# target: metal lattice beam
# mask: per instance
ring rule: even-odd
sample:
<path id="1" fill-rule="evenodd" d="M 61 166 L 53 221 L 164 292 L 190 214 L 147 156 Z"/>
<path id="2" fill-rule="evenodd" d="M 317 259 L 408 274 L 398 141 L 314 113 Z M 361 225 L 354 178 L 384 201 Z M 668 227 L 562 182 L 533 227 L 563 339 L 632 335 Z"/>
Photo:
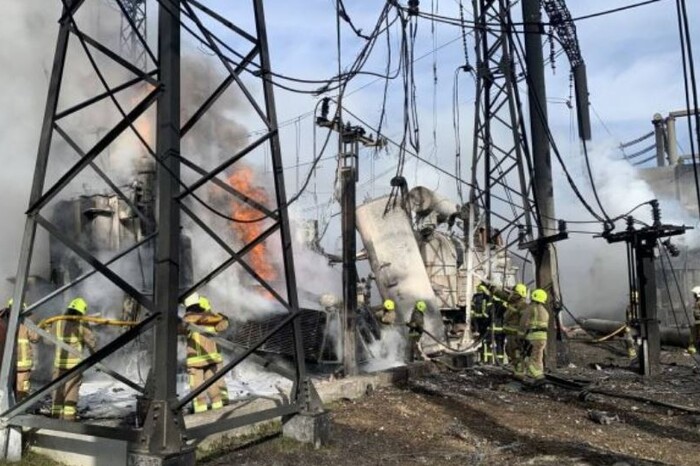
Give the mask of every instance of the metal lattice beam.
<path id="1" fill-rule="evenodd" d="M 208 385 L 213 384 L 242 361 L 257 358 L 256 349 L 280 332 L 290 335 L 295 363 L 287 375 L 294 383 L 287 402 L 272 410 L 217 422 L 195 429 L 197 437 L 269 418 L 314 409 L 318 400 L 310 396 L 299 317 L 300 312 L 294 269 L 291 236 L 274 95 L 269 76 L 271 68 L 262 0 L 249 0 L 256 23 L 252 33 L 194 0 L 158 0 L 158 59 L 146 42 L 146 0 L 115 0 L 122 14 L 122 53 L 117 54 L 99 40 L 85 34 L 75 19 L 83 0 L 61 0 L 63 8 L 22 246 L 0 377 L 2 425 L 6 426 L 40 425 L 35 416 L 24 416 L 26 408 L 67 381 L 72 375 L 82 373 L 107 356 L 124 348 L 143 332 L 153 326 L 155 337 L 151 375 L 144 399 L 148 411 L 141 427 L 123 430 L 83 428 L 56 419 L 49 424 L 52 430 L 71 432 L 88 431 L 98 436 L 136 439 L 137 453 L 162 459 L 187 451 L 186 435 L 181 409 Z M 36 229 L 39 225 L 93 269 L 38 300 L 40 304 L 69 291 L 86 279 L 98 273 L 141 303 L 150 312 L 131 330 L 107 343 L 73 370 L 33 392 L 19 404 L 13 398 L 12 362 L 19 325 L 38 307 L 38 303 L 22 313 L 21 304 L 26 293 L 28 275 L 34 252 Z M 45 210 L 87 169 L 96 170 L 95 159 L 108 150 L 122 134 L 132 134 L 156 164 L 158 189 L 156 226 L 153 233 L 106 260 L 100 260 L 78 240 L 45 219 Z M 178 315 L 178 302 L 213 279 L 236 263 L 275 297 L 288 313 L 278 328 L 247 348 L 239 348 L 227 365 L 204 385 L 186 396 L 176 394 Z M 266 228 L 255 238 L 246 242 L 236 251 L 189 207 L 197 188 L 228 186 L 216 175 L 237 170 L 236 162 L 271 157 L 276 207 L 268 207 L 231 187 L 222 191 L 259 211 Z M 180 141 L 203 117 L 231 85 L 237 87 L 267 128 L 267 133 L 236 152 L 211 170 L 205 170 L 180 155 Z M 181 91 L 180 36 L 185 30 L 203 43 L 226 68 L 228 76 L 187 122 L 180 121 Z M 230 255 L 183 294 L 179 280 L 179 267 L 181 210 Z M 62 88 L 69 41 L 77 41 L 96 75 L 101 92 L 60 112 L 57 105 Z M 89 150 L 81 148 L 75 135 L 57 124 L 60 119 L 69 115 L 80 115 L 87 119 L 97 103 L 111 103 L 119 118 Z M 132 251 L 155 244 L 153 269 L 155 281 L 152 299 L 130 285 L 127 279 L 108 266 Z M 286 290 L 280 293 L 246 262 L 249 251 L 279 232 Z M 47 167 L 55 149 L 51 143 L 56 132 L 80 158 L 52 185 L 46 188 Z M 155 150 L 137 128 L 135 122 L 152 106 L 157 105 Z M 131 75 L 117 87 L 108 86 L 105 73 L 92 54 L 98 51 L 117 69 Z M 241 51 L 212 33 L 208 20 L 253 43 Z M 98 176 L 139 216 L 137 206 L 113 183 L 108 169 L 98 169 Z M 238 76 L 252 66 L 263 90 L 256 95 Z M 123 91 L 142 94 L 133 107 L 125 108 L 115 96 Z M 201 178 L 187 186 L 179 175 L 182 163 L 191 167 Z M 9 436 L 7 427 L 0 434 Z M 254 150 L 265 145 L 269 150 Z M 7 449 L 1 455 L 11 457 Z M 109 371 L 113 375 L 122 378 L 117 372 Z"/>
<path id="2" fill-rule="evenodd" d="M 512 37 L 511 0 L 473 0 L 476 26 L 475 37 L 477 62 L 476 71 L 477 84 L 472 169 L 472 183 L 479 189 L 473 189 L 470 198 L 472 203 L 483 212 L 478 221 L 491 240 L 491 230 L 502 225 L 494 223 L 494 219 L 505 220 L 505 227 L 514 227 L 512 219 L 516 219 L 531 231 L 534 205 L 529 177 L 530 167 L 530 156 L 523 125 L 523 117 L 514 61 L 514 43 Z M 484 246 L 488 254 L 489 242 Z"/>
<path id="3" fill-rule="evenodd" d="M 143 45 L 142 40 L 147 41 L 147 0 L 121 0 L 122 15 L 120 33 L 120 44 L 122 54 L 130 59 L 140 69 L 145 70 L 147 65 L 147 53 L 146 49 Z"/>

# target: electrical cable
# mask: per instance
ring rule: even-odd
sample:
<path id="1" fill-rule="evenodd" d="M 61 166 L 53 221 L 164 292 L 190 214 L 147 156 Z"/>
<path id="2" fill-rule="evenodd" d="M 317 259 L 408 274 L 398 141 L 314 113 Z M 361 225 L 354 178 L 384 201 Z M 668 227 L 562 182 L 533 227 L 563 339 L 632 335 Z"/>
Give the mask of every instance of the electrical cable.
<path id="1" fill-rule="evenodd" d="M 543 124 L 547 138 L 554 153 L 559 163 L 572 190 L 581 203 L 594 218 L 604 224 L 610 220 L 602 218 L 590 205 L 579 190 L 568 169 L 559 150 L 550 128 L 544 117 L 544 110 L 542 104 L 536 96 L 534 102 L 539 111 L 537 112 L 537 117 L 540 118 Z M 516 35 L 516 44 L 519 46 L 514 48 L 516 57 L 521 65 L 523 75 L 525 76 L 529 86 L 533 85 L 531 78 L 525 67 L 522 66 L 523 58 L 525 54 L 520 37 Z"/>
<path id="2" fill-rule="evenodd" d="M 692 50 L 692 42 L 690 36 L 688 17 L 685 0 L 676 0 L 676 5 L 678 21 L 678 27 L 682 56 L 682 62 L 684 77 L 684 85 L 686 106 L 686 110 L 688 114 L 688 126 L 696 194 L 699 212 L 700 210 L 700 182 L 698 174 L 698 163 L 693 136 L 691 116 L 694 112 L 695 118 L 698 147 L 700 151 L 700 115 L 697 114 L 700 107 L 698 103 L 698 94 Z M 691 92 L 690 86 L 692 86 L 693 104 L 695 108 L 691 108 L 690 96 Z"/>

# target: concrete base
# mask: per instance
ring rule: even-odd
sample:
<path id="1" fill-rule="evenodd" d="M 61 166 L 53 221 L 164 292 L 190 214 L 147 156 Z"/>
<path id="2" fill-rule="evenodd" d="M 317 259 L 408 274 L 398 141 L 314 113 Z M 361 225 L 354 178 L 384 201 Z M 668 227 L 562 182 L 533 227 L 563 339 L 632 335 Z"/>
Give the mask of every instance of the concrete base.
<path id="1" fill-rule="evenodd" d="M 30 448 L 37 453 L 44 455 L 64 464 L 86 466 L 122 466 L 127 464 L 127 443 L 119 440 L 113 440 L 89 436 L 41 429 L 29 436 Z"/>
<path id="2" fill-rule="evenodd" d="M 165 457 L 159 456 L 153 456 L 145 453 L 129 452 L 127 466 L 194 466 L 196 462 L 195 453 L 194 449 L 177 454 Z"/>
<path id="3" fill-rule="evenodd" d="M 17 462 L 21 460 L 22 452 L 22 431 L 16 428 L 9 427 L 5 429 L 0 430 L 0 446 L 3 450 L 0 452 L 1 458 L 5 459 L 9 462 Z"/>
<path id="4" fill-rule="evenodd" d="M 331 430 L 330 413 L 325 412 L 310 414 L 302 414 L 294 415 L 283 424 L 283 436 L 304 443 L 312 444 L 317 449 L 329 442 Z"/>

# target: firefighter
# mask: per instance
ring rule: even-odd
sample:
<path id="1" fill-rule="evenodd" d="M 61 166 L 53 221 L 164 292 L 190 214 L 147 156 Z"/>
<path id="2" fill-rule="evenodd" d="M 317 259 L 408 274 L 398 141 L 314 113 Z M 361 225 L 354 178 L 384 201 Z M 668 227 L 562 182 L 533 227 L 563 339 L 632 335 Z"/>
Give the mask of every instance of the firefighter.
<path id="1" fill-rule="evenodd" d="M 505 298 L 501 298 L 497 294 L 492 292 L 491 318 L 489 330 L 491 343 L 491 362 L 500 365 L 505 364 L 505 347 L 506 335 L 504 329 L 505 316 L 507 309 L 507 302 Z"/>
<path id="2" fill-rule="evenodd" d="M 390 299 L 386 299 L 383 304 L 382 308 L 376 311 L 375 312 L 375 317 L 377 321 L 384 325 L 393 325 L 396 319 L 395 302 Z"/>
<path id="3" fill-rule="evenodd" d="M 691 340 L 688 347 L 688 352 L 691 354 L 696 354 L 696 349 L 700 339 L 700 286 L 696 286 L 690 291 L 693 293 L 695 301 L 693 305 L 693 314 L 694 320 L 693 325 L 690 330 Z"/>
<path id="4" fill-rule="evenodd" d="M 472 297 L 471 314 L 472 324 L 472 331 L 477 333 L 483 338 L 488 327 L 488 321 L 490 313 L 491 299 L 491 294 L 485 284 L 481 283 Z"/>
<path id="5" fill-rule="evenodd" d="M 88 307 L 87 301 L 79 297 L 72 300 L 63 315 L 74 319 L 58 320 L 52 323 L 54 336 L 60 341 L 73 348 L 79 354 L 74 354 L 57 345 L 55 352 L 53 380 L 58 378 L 79 364 L 82 360 L 83 351 L 86 347 L 91 354 L 96 348 L 96 338 L 86 323 L 82 322 L 79 318 L 86 315 Z M 51 411 L 51 417 L 74 421 L 76 419 L 80 385 L 82 381 L 82 375 L 78 374 L 69 379 L 54 391 Z"/>
<path id="6" fill-rule="evenodd" d="M 410 360 L 414 361 L 419 358 L 424 359 L 428 359 L 423 352 L 420 344 L 420 340 L 424 331 L 424 315 L 427 309 L 426 301 L 420 300 L 416 302 L 409 321 L 406 325 L 409 327 L 409 334 L 408 334 L 411 345 L 411 353 Z"/>
<path id="7" fill-rule="evenodd" d="M 521 379 L 524 377 L 524 372 L 522 348 L 523 344 L 522 340 L 523 334 L 520 329 L 520 320 L 527 307 L 527 302 L 528 290 L 526 285 L 522 283 L 517 283 L 512 292 L 508 295 L 506 303 L 507 308 L 504 317 L 503 329 L 506 336 L 505 351 L 516 378 Z"/>
<path id="8" fill-rule="evenodd" d="M 625 345 L 628 357 L 631 361 L 637 357 L 637 351 L 632 332 L 632 328 L 636 321 L 636 313 L 635 311 L 638 305 L 638 292 L 635 290 L 631 292 L 630 299 L 631 300 L 626 309 L 626 323 L 624 333 L 624 337 Z"/>
<path id="9" fill-rule="evenodd" d="M 190 389 L 194 390 L 220 370 L 223 366 L 223 359 L 215 341 L 194 330 L 182 328 L 187 336 L 187 358 L 186 362 Z M 198 326 L 210 333 L 215 334 L 226 330 L 229 325 L 228 318 L 220 314 L 213 313 L 209 300 L 194 293 L 185 300 L 186 311 L 184 321 Z M 194 412 L 199 413 L 208 410 L 208 400 L 212 410 L 221 409 L 228 401 L 228 393 L 224 377 L 221 377 L 203 393 L 196 398 L 193 403 Z"/>
<path id="10" fill-rule="evenodd" d="M 38 343 L 38 335 L 34 332 L 29 330 L 25 325 L 20 322 L 18 330 L 17 343 L 15 351 L 16 365 L 16 385 L 15 392 L 16 400 L 20 401 L 26 397 L 30 390 L 30 378 L 33 367 L 33 351 L 32 344 Z M 0 310 L 0 319 L 6 322 L 9 318 L 11 308 L 14 300 L 10 298 L 5 309 Z M 26 308 L 25 304 L 22 308 Z"/>
<path id="11" fill-rule="evenodd" d="M 482 349 L 480 355 L 481 362 L 487 362 L 491 357 L 491 334 L 489 330 L 492 305 L 491 293 L 486 284 L 482 283 L 477 287 L 476 293 L 472 296 L 472 311 L 471 316 L 472 330 L 478 333 L 482 345 Z"/>
<path id="12" fill-rule="evenodd" d="M 543 361 L 547 340 L 547 333 L 549 318 L 549 313 L 545 307 L 548 297 L 546 291 L 539 289 L 535 289 L 531 295 L 531 302 L 528 307 L 524 311 L 520 321 L 520 330 L 524 335 L 524 344 L 526 351 L 525 365 L 526 367 L 526 375 L 537 381 L 544 379 L 544 366 Z"/>

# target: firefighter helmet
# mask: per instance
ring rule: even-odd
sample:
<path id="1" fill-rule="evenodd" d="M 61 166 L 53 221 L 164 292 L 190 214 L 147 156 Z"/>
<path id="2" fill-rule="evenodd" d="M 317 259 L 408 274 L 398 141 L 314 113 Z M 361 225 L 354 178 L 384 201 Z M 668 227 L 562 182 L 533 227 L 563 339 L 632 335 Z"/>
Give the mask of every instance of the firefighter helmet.
<path id="1" fill-rule="evenodd" d="M 383 304 L 384 309 L 388 311 L 394 311 L 395 309 L 395 303 L 394 301 L 390 299 L 386 299 Z"/>
<path id="2" fill-rule="evenodd" d="M 522 283 L 519 283 L 515 285 L 514 290 L 515 293 L 523 298 L 527 298 L 528 290 L 526 285 Z"/>
<path id="3" fill-rule="evenodd" d="M 531 297 L 532 301 L 542 304 L 544 304 L 547 302 L 548 296 L 546 291 L 541 289 L 537 289 L 532 292 Z"/>
<path id="4" fill-rule="evenodd" d="M 696 298 L 700 297 L 700 286 L 695 286 L 691 291 L 695 296 Z"/>
<path id="5" fill-rule="evenodd" d="M 208 298 L 204 297 L 205 296 L 200 296 L 198 303 L 202 310 L 206 312 L 210 312 L 212 311 L 212 307 Z"/>
<path id="6" fill-rule="evenodd" d="M 84 299 L 79 297 L 74 299 L 69 303 L 68 308 L 68 309 L 73 310 L 83 315 L 85 315 L 87 311 L 88 307 L 87 303 Z"/>
<path id="7" fill-rule="evenodd" d="M 199 305 L 200 303 L 200 298 L 199 294 L 195 292 L 195 293 L 190 294 L 186 299 L 185 297 L 184 304 L 185 308 L 188 308 L 192 306 Z"/>
<path id="8" fill-rule="evenodd" d="M 420 300 L 416 302 L 415 307 L 419 312 L 424 313 L 427 309 L 427 305 L 425 301 L 421 300 Z"/>

